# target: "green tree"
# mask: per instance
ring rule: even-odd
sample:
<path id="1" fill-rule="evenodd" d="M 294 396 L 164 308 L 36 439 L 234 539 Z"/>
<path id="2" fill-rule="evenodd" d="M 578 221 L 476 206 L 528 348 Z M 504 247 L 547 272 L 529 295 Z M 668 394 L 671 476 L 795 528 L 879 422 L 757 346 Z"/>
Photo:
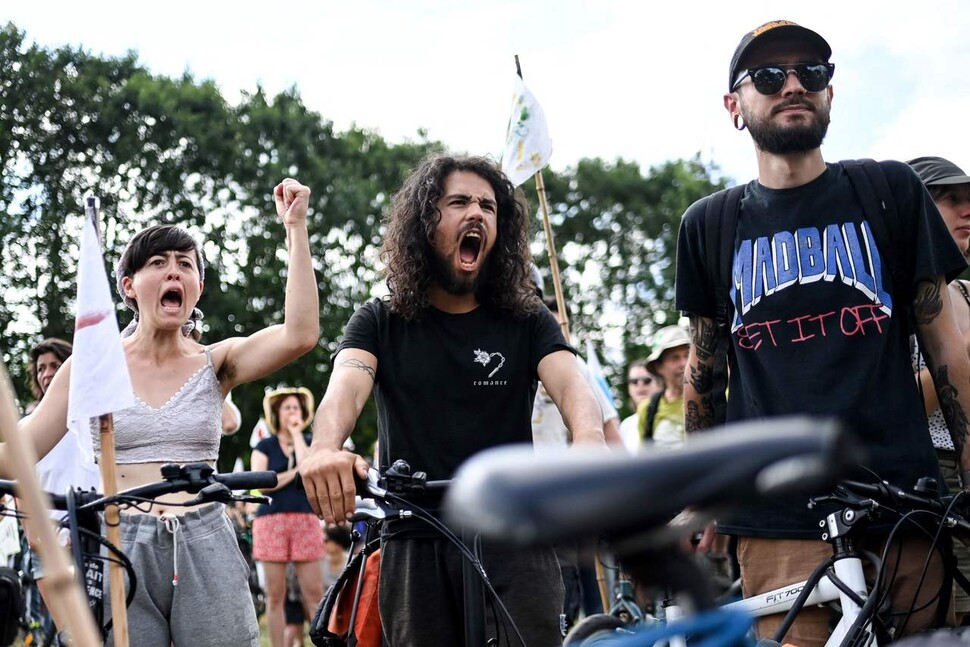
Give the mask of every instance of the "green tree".
<path id="1" fill-rule="evenodd" d="M 590 338 L 601 349 L 604 339 L 620 339 L 620 357 L 600 356 L 612 385 L 624 384 L 625 363 L 649 354 L 649 341 L 656 327 L 675 323 L 679 316 L 674 306 L 676 240 L 681 216 L 690 204 L 724 186 L 713 178 L 717 167 L 703 165 L 698 158 L 666 162 L 643 173 L 637 163 L 620 159 L 610 162 L 598 159 L 584 159 L 564 172 L 544 174 L 551 221 L 565 297 L 572 311 L 571 330 L 583 339 Z M 544 233 L 538 231 L 535 247 L 537 262 L 547 278 L 547 292 L 552 291 Z M 529 196 L 536 195 L 532 180 L 526 185 Z M 626 389 L 614 389 L 621 397 Z"/>

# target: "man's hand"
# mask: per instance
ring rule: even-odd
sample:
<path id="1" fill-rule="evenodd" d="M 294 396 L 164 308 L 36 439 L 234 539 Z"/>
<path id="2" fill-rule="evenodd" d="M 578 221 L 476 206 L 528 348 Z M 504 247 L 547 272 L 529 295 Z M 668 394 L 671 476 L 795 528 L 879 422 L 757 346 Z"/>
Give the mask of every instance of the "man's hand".
<path id="1" fill-rule="evenodd" d="M 367 478 L 368 466 L 365 460 L 360 456 L 344 450 L 335 450 L 317 445 L 311 445 L 307 458 L 298 468 L 301 475 L 308 500 L 314 512 L 329 524 L 345 521 L 354 511 L 356 490 L 354 474 L 363 480 Z"/>
<path id="2" fill-rule="evenodd" d="M 274 188 L 274 197 L 278 214 L 285 226 L 300 225 L 306 225 L 306 220 L 310 191 L 308 187 L 291 178 L 286 178 Z"/>

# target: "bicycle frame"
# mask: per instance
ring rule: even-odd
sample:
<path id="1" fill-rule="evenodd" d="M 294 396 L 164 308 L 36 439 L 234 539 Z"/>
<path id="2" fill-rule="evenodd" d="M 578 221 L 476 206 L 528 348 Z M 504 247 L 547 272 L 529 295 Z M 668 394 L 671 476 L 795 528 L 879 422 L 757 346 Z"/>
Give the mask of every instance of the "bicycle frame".
<path id="1" fill-rule="evenodd" d="M 826 643 L 826 647 L 840 646 L 862 610 L 855 601 L 833 583 L 826 574 L 821 579 L 804 601 L 798 606 L 822 604 L 839 600 L 842 610 L 842 617 Z M 757 595 L 726 605 L 726 609 L 742 611 L 754 617 L 760 617 L 790 611 L 807 585 L 807 580 Z M 862 598 L 867 597 L 868 591 L 863 572 L 862 563 L 859 558 L 846 556 L 837 560 L 833 566 L 837 576 L 854 592 Z M 871 631 L 871 619 L 865 622 L 864 629 Z M 878 647 L 878 642 L 873 635 L 871 645 Z"/>

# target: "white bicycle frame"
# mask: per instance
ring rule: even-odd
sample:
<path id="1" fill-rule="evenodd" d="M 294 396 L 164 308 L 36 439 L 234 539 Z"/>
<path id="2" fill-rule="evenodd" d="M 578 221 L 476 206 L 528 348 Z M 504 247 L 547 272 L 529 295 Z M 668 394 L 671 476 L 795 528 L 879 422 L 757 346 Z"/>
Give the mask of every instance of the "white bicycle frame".
<path id="1" fill-rule="evenodd" d="M 839 600 L 842 608 L 842 617 L 826 643 L 826 647 L 836 647 L 841 644 L 851 626 L 857 618 L 861 609 L 851 598 L 835 586 L 827 576 L 823 576 L 813 591 L 805 601 L 804 607 Z M 756 617 L 786 612 L 791 609 L 796 599 L 807 583 L 803 581 L 723 606 L 726 609 L 739 610 Z M 846 557 L 835 562 L 833 567 L 837 576 L 854 592 L 864 600 L 868 595 L 868 589 L 864 578 L 861 560 L 856 557 Z M 870 644 L 879 647 L 874 634 Z M 871 623 L 867 623 L 864 628 L 871 631 Z"/>

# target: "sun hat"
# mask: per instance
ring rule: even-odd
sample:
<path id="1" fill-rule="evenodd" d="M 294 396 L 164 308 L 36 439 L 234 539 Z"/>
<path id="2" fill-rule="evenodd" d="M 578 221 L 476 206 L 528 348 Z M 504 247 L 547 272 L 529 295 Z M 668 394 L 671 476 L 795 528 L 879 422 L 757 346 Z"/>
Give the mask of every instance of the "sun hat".
<path id="1" fill-rule="evenodd" d="M 655 333 L 653 341 L 653 349 L 646 363 L 646 367 L 649 372 L 656 375 L 656 364 L 666 350 L 690 345 L 690 339 L 688 333 L 680 326 L 674 325 L 662 328 Z"/>
<path id="2" fill-rule="evenodd" d="M 278 418 L 273 406 L 280 400 L 290 396 L 295 396 L 299 398 L 307 415 L 302 423 L 305 429 L 313 419 L 314 411 L 314 398 L 311 392 L 306 387 L 283 387 L 266 393 L 263 400 L 264 418 L 267 428 L 271 434 L 276 435 L 278 431 Z"/>

